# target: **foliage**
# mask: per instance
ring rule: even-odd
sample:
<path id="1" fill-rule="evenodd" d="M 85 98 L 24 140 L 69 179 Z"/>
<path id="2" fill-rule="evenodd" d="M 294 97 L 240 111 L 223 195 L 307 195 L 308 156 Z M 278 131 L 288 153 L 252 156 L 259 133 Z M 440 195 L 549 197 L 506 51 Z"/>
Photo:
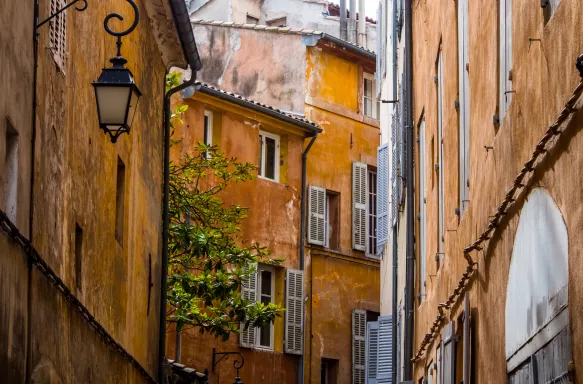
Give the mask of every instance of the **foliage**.
<path id="1" fill-rule="evenodd" d="M 269 249 L 256 243 L 247 244 L 242 237 L 241 223 L 247 216 L 248 209 L 237 205 L 226 206 L 219 196 L 230 186 L 251 180 L 255 177 L 256 168 L 253 164 L 240 162 L 235 158 L 226 158 L 216 146 L 208 147 L 198 142 L 192 155 L 186 154 L 178 161 L 170 163 L 169 226 L 169 272 L 167 294 L 169 306 L 168 321 L 175 323 L 178 331 L 188 326 L 199 328 L 201 333 L 207 332 L 225 340 L 233 333 L 239 332 L 239 323 L 244 323 L 245 327 L 266 325 L 282 312 L 282 308 L 273 304 L 264 304 L 243 299 L 240 290 L 241 286 L 255 270 L 249 268 L 250 263 L 260 262 L 277 265 L 281 260 L 272 259 Z M 174 112 L 174 122 L 186 110 L 185 106 L 178 106 Z M 177 81 L 176 75 L 170 74 L 167 82 Z"/>

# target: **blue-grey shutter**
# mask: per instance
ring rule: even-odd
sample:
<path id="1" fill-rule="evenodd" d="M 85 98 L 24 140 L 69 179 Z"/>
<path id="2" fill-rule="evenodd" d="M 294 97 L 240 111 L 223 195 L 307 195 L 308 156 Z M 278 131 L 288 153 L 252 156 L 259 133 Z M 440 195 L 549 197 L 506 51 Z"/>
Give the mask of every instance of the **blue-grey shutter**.
<path id="1" fill-rule="evenodd" d="M 376 214 L 377 226 L 376 224 L 377 232 L 377 246 L 376 253 L 381 254 L 388 241 L 389 227 L 389 152 L 388 143 L 378 147 L 377 156 L 377 210 Z"/>
<path id="2" fill-rule="evenodd" d="M 286 269 L 286 295 L 285 328 L 285 352 L 290 354 L 303 355 L 303 302 L 304 272 L 299 270 L 291 269 Z"/>
<path id="3" fill-rule="evenodd" d="M 455 333 L 454 322 L 451 322 L 447 325 L 446 325 L 442 333 L 443 347 L 442 346 L 443 354 L 443 365 L 442 369 L 443 375 L 443 384 L 455 384 L 455 380 L 456 370 L 455 366 L 456 360 L 456 350 Z"/>
<path id="4" fill-rule="evenodd" d="M 250 303 L 255 303 L 257 300 L 257 263 L 250 263 L 248 267 L 245 268 L 247 272 L 251 272 L 247 280 L 242 281 L 241 290 L 241 294 L 243 299 L 249 300 Z M 244 324 L 241 322 L 240 343 L 241 347 L 253 348 L 255 344 L 256 328 L 251 326 L 244 330 Z"/>
<path id="5" fill-rule="evenodd" d="M 352 205 L 353 210 L 352 225 L 352 243 L 353 249 L 363 251 L 366 249 L 367 235 L 368 205 L 367 166 L 365 163 L 357 162 L 353 162 Z"/>
<path id="6" fill-rule="evenodd" d="M 393 358 L 392 339 L 393 331 L 392 316 L 384 316 L 378 318 L 379 327 L 378 336 L 378 354 L 377 377 L 377 384 L 388 384 L 392 383 L 392 366 Z"/>
<path id="7" fill-rule="evenodd" d="M 352 384 L 365 384 L 365 351 L 366 315 L 366 311 L 357 309 L 354 309 L 352 313 Z"/>
<path id="8" fill-rule="evenodd" d="M 366 347 L 366 384 L 377 384 L 377 376 L 378 354 L 379 345 L 378 342 L 379 322 L 367 322 Z"/>
<path id="9" fill-rule="evenodd" d="M 308 243 L 324 246 L 325 241 L 325 223 L 326 201 L 326 189 L 310 185 L 308 189 Z"/>
<path id="10" fill-rule="evenodd" d="M 399 177 L 398 172 L 398 161 L 399 157 L 398 150 L 399 147 L 397 134 L 398 130 L 398 107 L 394 105 L 393 110 L 391 129 L 391 144 L 392 146 L 391 153 L 391 216 L 392 226 L 395 226 L 397 222 L 398 204 L 398 181 Z"/>

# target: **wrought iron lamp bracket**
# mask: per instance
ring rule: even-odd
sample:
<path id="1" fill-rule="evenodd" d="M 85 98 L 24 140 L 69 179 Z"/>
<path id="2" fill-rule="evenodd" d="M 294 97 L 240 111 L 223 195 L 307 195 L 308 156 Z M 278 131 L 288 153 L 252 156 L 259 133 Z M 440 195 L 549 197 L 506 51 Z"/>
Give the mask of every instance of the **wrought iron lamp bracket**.
<path id="1" fill-rule="evenodd" d="M 239 352 L 216 352 L 216 348 L 213 348 L 212 365 L 212 370 L 214 373 L 215 366 L 219 364 L 223 359 L 228 359 L 229 355 L 239 355 L 241 359 L 241 361 L 237 360 L 234 360 L 233 365 L 233 366 L 236 370 L 237 374 L 238 377 L 239 375 L 239 371 L 244 365 L 244 356 Z M 217 360 L 216 361 L 217 356 L 222 356 Z"/>
<path id="2" fill-rule="evenodd" d="M 88 4 L 87 0 L 73 0 L 62 8 L 37 25 L 35 29 L 39 29 L 40 27 L 48 22 L 66 10 L 74 5 L 79 2 L 80 2 L 84 3 L 80 6 L 74 8 L 78 11 L 84 11 L 88 8 Z"/>
<path id="3" fill-rule="evenodd" d="M 127 29 L 120 32 L 116 32 L 110 28 L 108 24 L 111 19 L 115 18 L 121 21 L 125 20 L 119 13 L 112 13 L 106 16 L 104 20 L 104 27 L 107 33 L 113 36 L 117 37 L 117 57 L 121 56 L 121 44 L 122 46 L 121 38 L 129 34 L 134 31 L 137 26 L 139 22 L 139 10 L 137 6 L 133 0 L 126 0 L 132 7 L 134 11 L 135 15 L 134 21 L 131 26 Z"/>

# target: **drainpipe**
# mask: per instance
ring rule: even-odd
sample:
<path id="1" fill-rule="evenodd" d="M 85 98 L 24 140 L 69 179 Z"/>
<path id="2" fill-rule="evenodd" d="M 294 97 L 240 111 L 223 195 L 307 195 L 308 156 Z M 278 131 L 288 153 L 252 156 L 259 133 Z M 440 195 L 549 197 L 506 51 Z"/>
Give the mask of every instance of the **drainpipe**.
<path id="1" fill-rule="evenodd" d="M 398 287 L 398 227 L 396 223 L 393 228 L 393 274 L 392 307 L 393 334 L 392 335 L 392 350 L 395 354 L 399 350 L 397 345 L 398 341 L 398 314 L 399 316 L 397 295 Z M 393 100 L 397 100 L 397 72 L 398 68 L 397 55 L 397 44 L 398 28 L 396 19 L 397 9 L 397 0 L 392 0 L 392 23 L 393 29 L 392 42 L 393 76 Z M 398 367 L 397 362 L 398 358 L 394 356 L 392 363 L 393 374 L 392 383 L 397 383 L 397 379 Z"/>
<path id="2" fill-rule="evenodd" d="M 359 8 L 358 31 L 358 45 L 363 46 L 361 47 L 367 48 L 367 39 L 366 22 L 366 18 L 365 14 L 366 10 L 365 5 L 365 0 L 359 0 Z"/>
<path id="3" fill-rule="evenodd" d="M 347 28 L 346 7 L 346 0 L 340 0 L 340 39 L 347 41 L 348 37 Z"/>
<path id="4" fill-rule="evenodd" d="M 307 168 L 307 156 L 318 135 L 317 132 L 311 139 L 302 154 L 302 173 L 301 188 L 302 193 L 301 195 L 300 232 L 300 244 L 299 248 L 300 268 L 303 272 L 305 268 L 305 245 L 306 199 L 306 190 Z M 302 354 L 300 358 L 297 381 L 298 384 L 304 384 L 304 354 Z M 304 305 L 303 329 L 305 330 L 306 321 L 305 300 L 302 305 Z M 311 296 L 312 288 L 310 279 L 310 294 Z M 310 351 L 311 349 L 311 337 L 310 339 Z M 305 334 L 304 336 L 304 342 L 306 339 Z M 304 351 L 305 349 L 305 342 L 304 344 Z"/>
<path id="5" fill-rule="evenodd" d="M 404 68 L 405 72 L 404 96 L 407 107 L 406 120 L 406 140 L 407 150 L 406 163 L 407 167 L 406 182 L 406 276 L 405 315 L 405 335 L 404 358 L 405 363 L 404 376 L 404 380 L 413 380 L 413 363 L 412 365 L 413 349 L 414 305 L 414 280 L 415 265 L 414 242 L 414 204 L 413 153 L 414 148 L 413 141 L 413 127 L 412 94 L 413 90 L 412 61 L 412 29 L 411 0 L 405 0 L 405 64 Z"/>

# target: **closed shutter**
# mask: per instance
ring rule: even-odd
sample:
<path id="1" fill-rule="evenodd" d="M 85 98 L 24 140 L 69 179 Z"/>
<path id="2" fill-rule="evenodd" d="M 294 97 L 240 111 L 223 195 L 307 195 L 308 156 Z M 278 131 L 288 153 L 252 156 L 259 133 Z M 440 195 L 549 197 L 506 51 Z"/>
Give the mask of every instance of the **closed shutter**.
<path id="1" fill-rule="evenodd" d="M 303 271 L 291 269 L 287 269 L 286 274 L 286 307 L 285 318 L 286 322 L 285 337 L 285 353 L 300 355 L 303 353 L 303 295 L 304 276 Z"/>
<path id="2" fill-rule="evenodd" d="M 365 341 L 366 319 L 366 311 L 362 310 L 354 309 L 352 313 L 352 373 L 353 371 L 352 380 L 352 384 L 365 384 Z"/>
<path id="3" fill-rule="evenodd" d="M 309 186 L 308 203 L 309 207 L 308 226 L 308 243 L 324 246 L 325 236 L 325 215 L 326 193 L 326 189 L 314 186 Z"/>
<path id="4" fill-rule="evenodd" d="M 459 87 L 460 108 L 459 119 L 459 153 L 460 161 L 459 168 L 460 208 L 460 213 L 463 214 L 467 208 L 469 197 L 469 149 L 470 109 L 469 67 L 469 40 L 468 13 L 468 0 L 458 0 L 458 33 Z"/>
<path id="5" fill-rule="evenodd" d="M 378 384 L 385 384 L 392 383 L 393 350 L 392 346 L 393 332 L 393 327 L 392 316 L 384 316 L 378 318 L 379 326 L 379 346 L 378 359 L 377 374 Z"/>
<path id="6" fill-rule="evenodd" d="M 456 371 L 455 367 L 456 361 L 456 350 L 455 333 L 454 322 L 450 322 L 444 329 L 442 333 L 443 347 L 443 359 L 442 361 L 443 365 L 442 370 L 443 384 L 455 384 L 455 379 Z"/>
<path id="7" fill-rule="evenodd" d="M 388 241 L 389 227 L 389 151 L 388 144 L 378 147 L 377 158 L 377 210 L 376 214 L 377 226 L 377 246 L 376 253 L 381 254 Z"/>
<path id="8" fill-rule="evenodd" d="M 366 384 L 377 384 L 377 376 L 378 354 L 378 350 L 379 346 L 378 341 L 379 322 L 367 322 L 366 345 Z"/>
<path id="9" fill-rule="evenodd" d="M 398 107 L 394 106 L 392 119 L 391 130 L 391 143 L 392 147 L 391 152 L 391 216 L 392 226 L 395 226 L 397 221 L 398 203 L 398 161 L 399 157 L 398 152 L 398 139 L 397 135 L 398 129 Z"/>
<path id="10" fill-rule="evenodd" d="M 243 299 L 247 300 L 251 303 L 255 303 L 257 300 L 256 294 L 257 296 L 257 263 L 251 263 L 247 268 L 248 271 L 252 271 L 247 280 L 242 282 L 241 290 Z M 253 348 L 255 344 L 255 340 L 256 328 L 251 326 L 244 330 L 244 323 L 241 323 L 240 339 L 240 343 L 241 347 Z"/>
<path id="11" fill-rule="evenodd" d="M 50 47 L 55 61 L 61 71 L 65 71 L 66 52 L 67 14 L 67 10 L 54 17 L 50 22 L 49 33 Z M 50 6 L 51 14 L 52 15 L 62 8 L 66 5 L 66 0 L 51 0 Z"/>
<path id="12" fill-rule="evenodd" d="M 353 210 L 352 241 L 353 245 L 353 249 L 364 251 L 366 245 L 367 223 L 367 165 L 359 162 L 353 162 L 353 179 L 352 188 Z"/>
<path id="13" fill-rule="evenodd" d="M 470 383 L 471 352 L 471 321 L 469 300 L 469 296 L 466 292 L 464 299 L 463 331 L 463 361 L 464 359 L 463 368 L 463 383 Z"/>

